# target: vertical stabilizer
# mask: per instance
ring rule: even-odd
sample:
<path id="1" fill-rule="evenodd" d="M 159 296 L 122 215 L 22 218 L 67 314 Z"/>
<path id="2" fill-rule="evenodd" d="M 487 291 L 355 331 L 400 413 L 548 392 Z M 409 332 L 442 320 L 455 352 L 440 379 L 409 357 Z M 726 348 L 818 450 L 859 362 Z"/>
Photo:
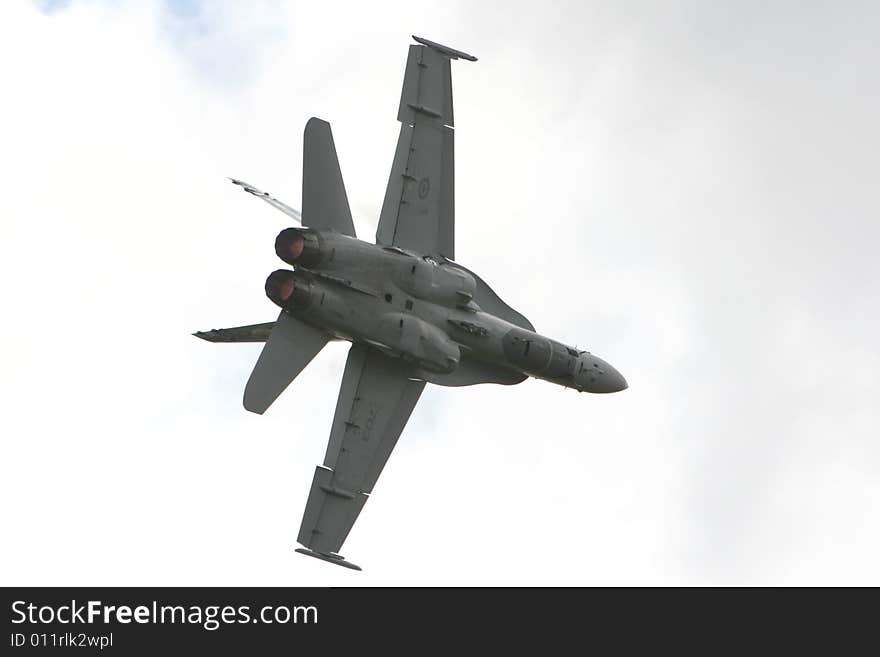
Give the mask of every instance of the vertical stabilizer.
<path id="1" fill-rule="evenodd" d="M 264 413 L 267 409 L 328 342 L 328 337 L 314 328 L 282 311 L 274 324 L 262 351 L 246 385 L 243 402 L 246 410 L 259 414 Z"/>
<path id="2" fill-rule="evenodd" d="M 302 201 L 302 225 L 321 230 L 333 230 L 352 237 L 356 236 L 331 130 L 329 122 L 313 117 L 307 122 L 304 134 Z"/>

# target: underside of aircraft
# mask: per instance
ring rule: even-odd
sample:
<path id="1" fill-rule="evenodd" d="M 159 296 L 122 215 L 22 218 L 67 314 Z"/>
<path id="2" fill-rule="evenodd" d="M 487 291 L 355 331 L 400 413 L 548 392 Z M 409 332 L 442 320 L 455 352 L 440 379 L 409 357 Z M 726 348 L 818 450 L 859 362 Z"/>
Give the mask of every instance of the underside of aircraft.
<path id="1" fill-rule="evenodd" d="M 616 392 L 627 387 L 623 377 L 604 360 L 537 334 L 529 320 L 506 304 L 477 274 L 455 262 L 454 209 L 454 124 L 451 79 L 451 60 L 477 61 L 474 56 L 415 36 L 417 44 L 409 47 L 398 114 L 401 128 L 374 242 L 357 240 L 329 123 L 312 117 L 305 127 L 301 213 L 241 179 L 231 181 L 302 225 L 282 231 L 276 242 L 276 254 L 295 269 L 275 271 L 266 282 L 266 293 L 282 310 L 274 322 L 194 333 L 211 342 L 265 342 L 244 391 L 244 407 L 261 415 L 331 339 L 351 342 L 323 464 L 316 467 L 297 539 L 303 553 L 347 568 L 360 569 L 338 554 L 377 481 L 426 384 L 465 386 L 482 383 L 517 384 L 531 375 L 584 392 Z"/>

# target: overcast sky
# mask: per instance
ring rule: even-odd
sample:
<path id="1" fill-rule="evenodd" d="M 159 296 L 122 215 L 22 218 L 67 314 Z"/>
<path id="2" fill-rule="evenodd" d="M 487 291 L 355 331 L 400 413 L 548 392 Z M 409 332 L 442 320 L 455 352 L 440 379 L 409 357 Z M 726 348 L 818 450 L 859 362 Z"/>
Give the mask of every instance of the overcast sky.
<path id="1" fill-rule="evenodd" d="M 880 166 L 880 16 L 875 3 L 469 3 L 41 1 L 0 3 L 0 194 L 3 336 L 0 576 L 4 585 L 880 584 L 880 257 Z M 262 291 L 266 274 L 279 267 L 272 244 L 286 217 L 229 185 L 224 176 L 238 176 L 299 207 L 303 125 L 313 114 L 331 122 L 358 234 L 368 240 L 374 233 L 399 129 L 396 113 L 410 33 L 476 54 L 478 62 L 455 61 L 457 260 L 476 271 L 543 333 L 590 350 L 614 364 L 631 384 L 623 394 L 592 397 L 530 379 L 517 387 L 428 388 L 341 553 L 365 568 L 358 574 L 292 553 L 314 467 L 323 457 L 348 345 L 330 344 L 264 417 L 244 412 L 240 396 L 261 345 L 214 345 L 194 339 L 191 331 L 272 320 L 277 313 Z"/>

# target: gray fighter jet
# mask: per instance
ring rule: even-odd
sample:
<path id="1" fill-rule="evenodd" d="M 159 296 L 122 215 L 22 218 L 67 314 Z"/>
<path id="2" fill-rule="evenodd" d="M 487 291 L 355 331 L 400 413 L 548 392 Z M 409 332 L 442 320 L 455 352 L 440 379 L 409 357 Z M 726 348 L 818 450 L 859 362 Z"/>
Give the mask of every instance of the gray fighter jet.
<path id="1" fill-rule="evenodd" d="M 244 390 L 244 408 L 261 415 L 331 339 L 351 342 L 323 464 L 316 468 L 298 537 L 299 552 L 359 571 L 338 553 L 374 486 L 427 382 L 449 387 L 487 383 L 514 385 L 531 376 L 583 392 L 608 393 L 624 390 L 628 385 L 619 372 L 600 358 L 538 334 L 529 320 L 503 302 L 478 275 L 454 261 L 454 139 L 450 60 L 476 61 L 475 56 L 414 36 L 418 45 L 410 45 L 397 118 L 402 124 L 374 243 L 357 239 L 329 124 L 314 117 L 305 126 L 301 214 L 272 196 L 238 179 L 235 183 L 301 224 L 281 231 L 274 244 L 277 256 L 293 268 L 274 271 L 265 282 L 266 296 L 281 309 L 276 322 L 193 334 L 213 342 L 266 342 Z"/>

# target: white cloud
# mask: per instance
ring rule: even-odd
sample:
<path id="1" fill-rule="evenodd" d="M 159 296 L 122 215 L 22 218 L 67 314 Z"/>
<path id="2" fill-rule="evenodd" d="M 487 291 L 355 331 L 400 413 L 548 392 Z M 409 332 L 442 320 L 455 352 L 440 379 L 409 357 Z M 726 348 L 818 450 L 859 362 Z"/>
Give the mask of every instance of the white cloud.
<path id="1" fill-rule="evenodd" d="M 878 296 L 876 171 L 878 46 L 863 12 L 818 10 L 793 17 L 761 9 L 751 22 L 701 4 L 630 11 L 613 4 L 481 7 L 453 3 L 366 5 L 192 3 L 188 14 L 159 3 L 75 2 L 47 13 L 39 7 L 5 2 L 0 10 L 0 57 L 6 64 L 0 164 L 4 294 L 3 461 L 4 582 L 11 584 L 303 584 L 879 583 L 878 544 Z M 408 37 L 413 32 L 475 53 L 479 63 L 455 62 L 458 256 L 548 335 L 589 348 L 619 366 L 632 388 L 613 397 L 579 395 L 540 382 L 456 390 L 429 387 L 342 553 L 366 568 L 358 575 L 292 554 L 313 467 L 322 458 L 346 348 L 328 347 L 265 417 L 247 415 L 239 399 L 258 346 L 208 345 L 188 336 L 195 329 L 270 320 L 276 314 L 261 290 L 266 275 L 277 266 L 271 246 L 284 218 L 225 182 L 224 175 L 240 176 L 298 206 L 302 126 L 313 113 L 331 121 L 359 234 L 370 238 L 382 199 L 398 129 L 395 119 Z"/>

